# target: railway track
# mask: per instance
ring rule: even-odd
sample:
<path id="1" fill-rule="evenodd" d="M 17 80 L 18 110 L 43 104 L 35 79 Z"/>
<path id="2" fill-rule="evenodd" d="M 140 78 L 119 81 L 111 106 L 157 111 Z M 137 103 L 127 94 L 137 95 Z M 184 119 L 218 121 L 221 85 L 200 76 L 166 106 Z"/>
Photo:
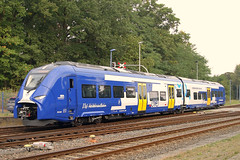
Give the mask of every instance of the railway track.
<path id="1" fill-rule="evenodd" d="M 217 113 L 204 114 L 194 115 L 188 115 L 176 117 L 162 119 L 158 119 L 138 122 L 133 120 L 133 121 L 126 123 L 115 124 L 110 126 L 102 125 L 104 126 L 98 126 L 86 128 L 71 128 L 58 130 L 46 131 L 42 131 L 34 133 L 25 133 L 17 135 L 6 135 L 0 137 L 0 148 L 11 147 L 22 146 L 27 143 L 30 143 L 38 141 L 55 141 L 72 139 L 88 137 L 92 134 L 97 135 L 102 135 L 122 132 L 129 131 L 144 129 L 152 128 L 161 127 L 172 125 L 177 125 L 190 122 L 196 122 L 206 120 L 228 117 L 240 116 L 240 112 L 219 112 Z"/>
<path id="2" fill-rule="evenodd" d="M 35 132 L 43 130 L 49 130 L 60 129 L 60 127 L 58 126 L 40 127 L 33 127 L 19 126 L 16 126 L 12 127 L 0 127 L 0 136 L 3 135 L 12 134 L 16 134 L 30 132 Z M 162 119 L 172 117 L 186 115 L 192 114 L 192 112 L 187 112 L 187 113 L 175 115 L 164 115 L 164 116 L 156 114 L 156 115 L 147 116 L 141 117 L 137 117 L 131 118 L 131 117 L 124 120 L 120 119 L 122 120 L 114 122 L 111 121 L 106 124 L 104 123 L 100 124 L 101 126 L 104 125 L 109 125 L 110 122 L 110 125 L 123 123 L 127 123 L 137 121 L 143 121 L 160 118 Z M 236 104 L 238 105 L 224 106 L 220 107 L 222 108 L 236 108 L 240 107 L 240 104 Z M 89 125 L 85 126 L 80 126 L 80 128 L 90 127 L 94 127 L 97 125 Z M 8 117 L 7 117 L 5 118 L 10 118 Z M 4 118 L 3 116 L 2 118 Z"/>
<path id="3" fill-rule="evenodd" d="M 161 144 L 174 142 L 183 139 L 191 137 L 198 136 L 202 134 L 218 130 L 226 128 L 233 126 L 240 125 L 240 117 L 229 120 L 224 120 L 216 122 L 205 124 L 197 125 L 189 127 L 178 129 L 157 133 L 125 139 L 104 143 L 103 143 L 76 148 L 43 154 L 41 154 L 29 157 L 20 158 L 17 160 L 42 159 L 56 158 L 61 159 L 76 159 L 80 160 L 91 159 L 97 159 L 114 155 L 115 154 L 132 151 L 138 149 L 140 149 L 154 145 L 159 145 Z"/>
<path id="4" fill-rule="evenodd" d="M 188 112 L 188 113 L 172 115 L 162 115 L 156 114 L 145 116 L 131 117 L 121 120 L 123 119 L 119 119 L 111 121 L 107 121 L 107 123 L 95 124 L 90 124 L 76 127 L 68 126 L 70 125 L 62 126 L 55 125 L 43 127 L 30 127 L 22 126 L 8 127 L 4 127 L 0 128 L 0 138 L 4 137 L 15 136 L 25 135 L 39 133 L 43 133 L 56 132 L 65 131 L 67 127 L 68 128 L 71 130 L 74 129 L 82 129 L 100 127 L 98 126 L 104 127 L 102 126 L 116 125 L 130 123 L 144 121 L 158 119 L 172 118 L 175 117 L 184 116 L 192 114 L 192 112 Z"/>
<path id="5" fill-rule="evenodd" d="M 173 115 L 164 115 L 156 114 L 144 116 L 132 117 L 116 120 L 106 122 L 108 123 L 94 124 L 90 124 L 77 127 L 80 128 L 86 128 L 100 126 L 114 125 L 115 124 L 126 123 L 140 121 L 144 121 L 154 119 L 161 119 L 174 117 L 178 116 L 182 116 L 191 114 L 193 113 L 189 112 L 188 113 Z M 18 135 L 17 134 L 33 132 L 48 130 L 61 130 L 61 128 L 66 128 L 71 126 L 68 126 L 68 125 L 61 127 L 63 126 L 57 126 L 51 125 L 53 126 L 39 127 L 31 127 L 23 126 L 5 127 L 0 127 L 0 136 L 3 135 L 14 134 Z M 74 128 L 74 127 L 70 127 L 72 128 Z"/>

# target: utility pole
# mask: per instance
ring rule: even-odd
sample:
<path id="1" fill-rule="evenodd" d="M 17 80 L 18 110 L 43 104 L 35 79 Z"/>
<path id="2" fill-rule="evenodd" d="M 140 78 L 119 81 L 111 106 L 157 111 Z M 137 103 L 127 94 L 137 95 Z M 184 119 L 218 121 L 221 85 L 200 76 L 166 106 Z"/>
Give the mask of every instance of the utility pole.
<path id="1" fill-rule="evenodd" d="M 141 70 L 141 61 L 140 59 L 141 55 L 141 44 L 144 42 L 142 41 L 138 43 L 139 45 L 139 73 Z"/>
<path id="2" fill-rule="evenodd" d="M 238 98 L 240 102 L 240 84 L 239 86 L 239 98 Z"/>
<path id="3" fill-rule="evenodd" d="M 238 86 L 237 84 L 236 89 L 236 100 L 237 100 L 239 96 L 238 95 L 238 89 L 239 91 Z"/>
<path id="4" fill-rule="evenodd" d="M 2 90 L 2 113 L 4 113 L 4 92 Z"/>
<path id="5" fill-rule="evenodd" d="M 112 67 L 112 52 L 116 50 L 117 49 L 111 49 L 110 52 L 110 67 Z"/>
<path id="6" fill-rule="evenodd" d="M 198 61 L 196 61 L 196 77 L 198 81 Z"/>
<path id="7" fill-rule="evenodd" d="M 231 103 L 231 84 L 232 80 L 230 80 L 230 105 Z"/>

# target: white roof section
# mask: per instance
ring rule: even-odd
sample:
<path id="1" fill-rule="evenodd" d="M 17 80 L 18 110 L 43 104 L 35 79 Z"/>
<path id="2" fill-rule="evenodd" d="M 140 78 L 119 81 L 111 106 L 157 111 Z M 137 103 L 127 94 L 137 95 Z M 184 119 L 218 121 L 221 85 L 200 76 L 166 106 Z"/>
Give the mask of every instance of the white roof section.
<path id="1" fill-rule="evenodd" d="M 220 83 L 216 82 L 209 81 L 203 80 L 189 79 L 190 78 L 178 77 L 183 80 L 184 83 L 190 83 L 199 84 L 203 84 L 211 86 L 218 86 L 223 87 Z"/>

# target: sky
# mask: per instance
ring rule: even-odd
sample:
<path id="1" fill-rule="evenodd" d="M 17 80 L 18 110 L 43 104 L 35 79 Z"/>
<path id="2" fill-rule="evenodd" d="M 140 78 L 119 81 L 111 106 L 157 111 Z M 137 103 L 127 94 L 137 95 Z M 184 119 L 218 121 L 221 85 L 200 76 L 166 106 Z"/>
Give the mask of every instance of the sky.
<path id="1" fill-rule="evenodd" d="M 196 45 L 197 51 L 198 53 L 207 59 L 209 68 L 211 69 L 211 76 L 215 75 L 219 75 L 223 74 L 227 72 L 234 72 L 236 65 L 240 64 L 240 10 L 239 8 L 240 4 L 240 0 L 158 0 L 159 3 L 163 3 L 168 7 L 172 9 L 176 17 L 180 19 L 179 31 L 183 31 L 190 34 L 191 37 L 190 42 Z"/>

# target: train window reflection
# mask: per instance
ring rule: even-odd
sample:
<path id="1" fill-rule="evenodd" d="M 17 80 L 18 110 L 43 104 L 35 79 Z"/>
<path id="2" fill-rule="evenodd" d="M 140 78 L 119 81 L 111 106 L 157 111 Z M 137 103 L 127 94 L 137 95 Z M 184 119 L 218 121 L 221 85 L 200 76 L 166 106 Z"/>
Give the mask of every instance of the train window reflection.
<path id="1" fill-rule="evenodd" d="M 82 97 L 85 98 L 96 98 L 96 85 L 91 85 L 83 84 L 82 87 Z"/>
<path id="2" fill-rule="evenodd" d="M 126 97 L 129 98 L 135 98 L 136 96 L 136 94 L 135 87 L 126 87 Z"/>
<path id="3" fill-rule="evenodd" d="M 160 94 L 160 101 L 166 101 L 166 92 L 165 91 L 161 91 Z"/>
<path id="4" fill-rule="evenodd" d="M 159 101 L 159 98 L 158 91 L 153 91 L 149 92 L 150 101 Z"/>
<path id="5" fill-rule="evenodd" d="M 99 98 L 111 98 L 111 87 L 108 85 L 99 85 Z"/>

